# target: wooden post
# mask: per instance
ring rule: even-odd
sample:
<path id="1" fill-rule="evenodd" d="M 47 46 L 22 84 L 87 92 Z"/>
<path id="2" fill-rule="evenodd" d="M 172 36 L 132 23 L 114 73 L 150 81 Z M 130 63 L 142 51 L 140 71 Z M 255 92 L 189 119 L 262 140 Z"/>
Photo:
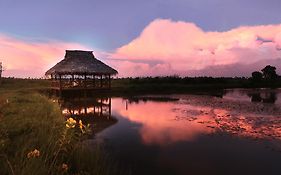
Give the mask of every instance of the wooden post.
<path id="1" fill-rule="evenodd" d="M 59 86 L 60 92 L 62 90 L 62 86 L 61 75 L 59 75 Z"/>
<path id="2" fill-rule="evenodd" d="M 100 86 L 102 89 L 102 74 L 100 77 Z"/>
<path id="3" fill-rule="evenodd" d="M 105 77 L 105 80 L 104 85 L 106 89 L 108 86 L 108 76 L 107 75 L 103 76 Z"/>
<path id="4" fill-rule="evenodd" d="M 51 82 L 52 92 L 54 88 L 53 87 L 54 85 L 53 74 L 51 74 Z"/>
<path id="5" fill-rule="evenodd" d="M 71 87 L 74 87 L 74 74 L 72 74 Z"/>
<path id="6" fill-rule="evenodd" d="M 87 84 L 86 80 L 87 82 L 87 76 L 88 75 L 84 74 L 84 88 L 85 90 L 87 86 L 86 82 Z"/>
<path id="7" fill-rule="evenodd" d="M 111 89 L 111 75 L 109 75 L 109 89 Z"/>
<path id="8" fill-rule="evenodd" d="M 96 77 L 97 76 L 93 75 L 93 85 L 95 89 L 96 87 Z"/>

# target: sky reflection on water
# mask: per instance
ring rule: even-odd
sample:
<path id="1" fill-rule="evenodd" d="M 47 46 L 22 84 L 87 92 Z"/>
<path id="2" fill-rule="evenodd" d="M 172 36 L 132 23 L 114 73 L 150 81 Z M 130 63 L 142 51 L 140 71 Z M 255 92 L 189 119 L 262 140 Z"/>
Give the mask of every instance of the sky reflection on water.
<path id="1" fill-rule="evenodd" d="M 153 175 L 158 174 L 198 175 L 203 174 L 213 175 L 222 174 L 234 175 L 241 174 L 253 174 L 257 175 L 261 174 L 280 175 L 281 169 L 280 165 L 281 159 L 281 107 L 279 102 L 280 92 L 275 92 L 276 101 L 272 102 L 264 101 L 267 97 L 271 98 L 268 92 L 261 92 L 262 101 L 252 101 L 252 97 L 248 91 L 242 90 L 227 92 L 222 98 L 209 96 L 183 95 L 155 96 L 146 96 L 130 98 L 108 98 L 104 99 L 104 104 L 97 99 L 88 101 L 65 101 L 62 106 L 64 112 L 78 118 L 85 119 L 85 111 L 88 111 L 88 121 L 92 123 L 94 127 L 98 128 L 95 132 L 94 142 L 99 142 L 104 143 L 106 150 L 123 166 L 127 168 L 134 174 L 140 175 L 147 174 Z M 109 112 L 109 118 L 98 114 L 102 111 Z M 257 94 L 256 90 L 249 92 Z"/>
<path id="2" fill-rule="evenodd" d="M 183 95 L 173 95 L 169 96 L 158 96 L 140 97 L 139 100 L 134 99 L 112 98 L 112 116 L 118 119 L 117 123 L 104 130 L 96 136 L 96 140 L 104 143 L 108 147 L 108 151 L 123 165 L 131 170 L 133 174 L 177 174 L 182 175 L 189 174 L 193 175 L 207 174 L 212 175 L 223 174 L 253 174 L 257 175 L 262 174 L 279 175 L 281 171 L 280 163 L 281 161 L 281 110 L 279 104 L 258 102 L 258 103 L 236 98 L 222 98 L 207 96 Z"/>
<path id="3" fill-rule="evenodd" d="M 124 101 L 118 99 L 114 99 L 113 102 L 115 104 L 113 110 L 117 110 L 117 113 L 125 118 L 129 119 L 131 122 L 135 122 L 142 125 L 139 129 L 140 134 L 144 143 L 147 144 L 166 144 L 181 141 L 191 140 L 195 139 L 197 135 L 211 133 L 212 129 L 205 126 L 198 122 L 200 120 L 202 122 L 211 122 L 211 117 L 204 114 L 198 113 L 198 108 L 188 105 L 183 104 L 179 104 L 172 102 L 141 102 L 137 104 L 135 103 L 129 104 L 127 111 L 124 107 Z M 183 116 L 182 109 L 188 109 L 187 114 L 190 113 L 188 120 L 183 121 L 179 121 Z M 193 115 L 197 113 L 199 115 Z M 199 117 L 199 120 L 195 119 Z"/>
<path id="4" fill-rule="evenodd" d="M 198 136 L 205 134 L 207 135 L 216 132 L 224 132 L 241 137 L 249 137 L 255 139 L 270 139 L 281 140 L 281 110 L 276 110 L 271 105 L 266 107 L 271 111 L 267 114 L 257 114 L 256 111 L 251 111 L 250 107 L 248 112 L 240 111 L 241 106 L 246 108 L 249 106 L 241 104 L 242 103 L 233 104 L 230 106 L 223 106 L 228 104 L 226 103 L 220 107 L 215 103 L 211 102 L 215 100 L 217 103 L 221 103 L 220 99 L 213 98 L 206 101 L 205 107 L 200 104 L 196 104 L 197 98 L 196 96 L 184 96 L 180 101 L 174 102 L 157 102 L 149 101 L 129 104 L 127 110 L 125 107 L 125 101 L 120 99 L 113 99 L 114 108 L 113 109 L 119 115 L 133 122 L 140 124 L 139 132 L 144 144 L 159 144 L 159 145 L 172 143 L 180 141 L 192 141 Z M 230 109 L 232 105 L 237 105 L 238 110 Z M 213 107 L 209 107 L 209 105 L 213 103 Z M 260 106 L 262 110 L 265 106 Z M 251 106 L 255 104 L 247 104 Z"/>

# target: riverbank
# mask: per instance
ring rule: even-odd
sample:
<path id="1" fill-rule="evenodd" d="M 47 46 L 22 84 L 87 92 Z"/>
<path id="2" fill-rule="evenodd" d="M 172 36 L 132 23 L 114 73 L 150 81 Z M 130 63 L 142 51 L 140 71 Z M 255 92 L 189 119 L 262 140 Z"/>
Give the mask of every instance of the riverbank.
<path id="1" fill-rule="evenodd" d="M 86 127 L 88 127 L 78 122 L 66 121 L 62 115 L 58 104 L 39 92 L 49 87 L 49 82 L 44 80 L 33 80 L 11 79 L 5 79 L 0 86 L 0 164 L 1 174 L 40 174 L 44 175 L 59 174 L 121 174 L 112 159 L 103 151 L 101 146 L 95 144 L 95 149 L 84 142 L 87 136 Z"/>
<path id="2" fill-rule="evenodd" d="M 245 88 L 281 88 L 281 80 L 280 78 L 273 81 L 262 80 L 258 82 L 254 81 L 250 78 L 241 77 L 229 78 L 198 77 L 183 77 L 185 78 L 177 77 L 170 76 L 168 77 L 155 77 L 133 78 L 121 78 L 113 79 L 112 82 L 110 94 L 116 95 L 121 94 L 134 94 L 143 93 L 147 94 L 152 93 L 164 93 L 162 94 L 171 93 L 204 93 L 204 91 L 208 91 L 208 93 L 212 91 L 220 91 L 224 89 Z M 35 90 L 40 91 L 49 90 L 51 84 L 48 80 L 40 79 L 25 79 L 3 78 L 2 83 L 5 88 L 13 89 L 17 89 L 24 88 L 30 90 Z M 0 87 L 1 90 L 1 84 Z"/>

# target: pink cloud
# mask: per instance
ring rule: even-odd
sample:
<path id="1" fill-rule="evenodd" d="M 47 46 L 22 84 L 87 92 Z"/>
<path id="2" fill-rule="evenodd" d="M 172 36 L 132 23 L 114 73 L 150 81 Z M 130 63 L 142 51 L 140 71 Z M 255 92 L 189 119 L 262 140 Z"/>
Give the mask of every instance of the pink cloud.
<path id="1" fill-rule="evenodd" d="M 3 76 L 28 77 L 40 77 L 44 76 L 45 71 L 47 70 L 57 62 L 62 59 L 63 59 L 66 49 L 88 49 L 84 46 L 76 43 L 69 43 L 58 41 L 51 40 L 42 42 L 30 42 L 19 39 L 5 35 L 0 35 L 0 61 L 2 61 L 5 69 Z"/>
<path id="2" fill-rule="evenodd" d="M 281 29 L 281 25 L 246 26 L 235 28 L 231 30 L 223 32 L 206 32 L 194 24 L 186 22 L 180 21 L 175 22 L 167 19 L 156 19 L 149 24 L 138 37 L 129 43 L 117 49 L 110 57 L 119 61 L 112 61 L 116 63 L 121 76 L 146 76 L 148 71 L 152 75 L 166 75 L 177 74 L 186 75 L 193 70 L 198 71 L 210 66 L 221 66 L 235 64 L 252 64 L 264 60 L 269 60 L 281 58 Z M 153 60 L 160 63 L 152 65 L 148 63 Z M 234 72 L 237 76 L 239 76 L 239 72 Z"/>
<path id="3" fill-rule="evenodd" d="M 154 76 L 177 75 L 202 76 L 206 75 L 219 76 L 249 76 L 252 71 L 257 67 L 261 68 L 267 64 L 278 63 L 278 61 L 273 61 L 281 58 L 281 25 L 242 26 L 225 32 L 207 32 L 192 23 L 180 21 L 174 21 L 166 19 L 156 19 L 149 24 L 142 32 L 139 36 L 127 44 L 119 48 L 113 53 L 110 54 L 94 49 L 94 54 L 100 56 L 110 58 L 104 61 L 119 71 L 119 76 Z M 53 40 L 42 41 L 38 42 L 34 41 L 27 41 L 6 35 L 0 34 L 0 61 L 2 61 L 6 69 L 3 76 L 28 77 L 42 77 L 47 69 L 63 58 L 66 49 L 83 49 L 90 50 L 86 47 L 77 43 L 70 43 Z M 241 69 L 237 68 L 229 70 L 230 65 L 244 65 Z M 212 73 L 214 69 L 217 73 Z M 258 64 L 260 66 L 252 66 Z M 274 65 L 279 69 L 278 65 Z"/>

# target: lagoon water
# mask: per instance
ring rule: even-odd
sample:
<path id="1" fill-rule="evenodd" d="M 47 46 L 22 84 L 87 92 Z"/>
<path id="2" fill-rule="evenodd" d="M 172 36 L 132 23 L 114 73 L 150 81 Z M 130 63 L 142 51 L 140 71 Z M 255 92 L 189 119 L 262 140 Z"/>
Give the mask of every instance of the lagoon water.
<path id="1" fill-rule="evenodd" d="M 171 95 L 159 96 L 153 95 L 130 98 L 112 98 L 111 102 L 110 115 L 117 121 L 107 125 L 105 129 L 95 134 L 94 141 L 104 144 L 105 148 L 123 168 L 130 170 L 131 174 L 143 175 L 156 174 L 200 175 L 201 174 L 215 175 L 220 174 L 234 175 L 241 174 L 260 174 L 281 175 L 281 90 L 269 90 L 265 89 L 253 90 L 235 89 L 237 90 L 227 90 L 219 97 L 204 95 Z"/>

